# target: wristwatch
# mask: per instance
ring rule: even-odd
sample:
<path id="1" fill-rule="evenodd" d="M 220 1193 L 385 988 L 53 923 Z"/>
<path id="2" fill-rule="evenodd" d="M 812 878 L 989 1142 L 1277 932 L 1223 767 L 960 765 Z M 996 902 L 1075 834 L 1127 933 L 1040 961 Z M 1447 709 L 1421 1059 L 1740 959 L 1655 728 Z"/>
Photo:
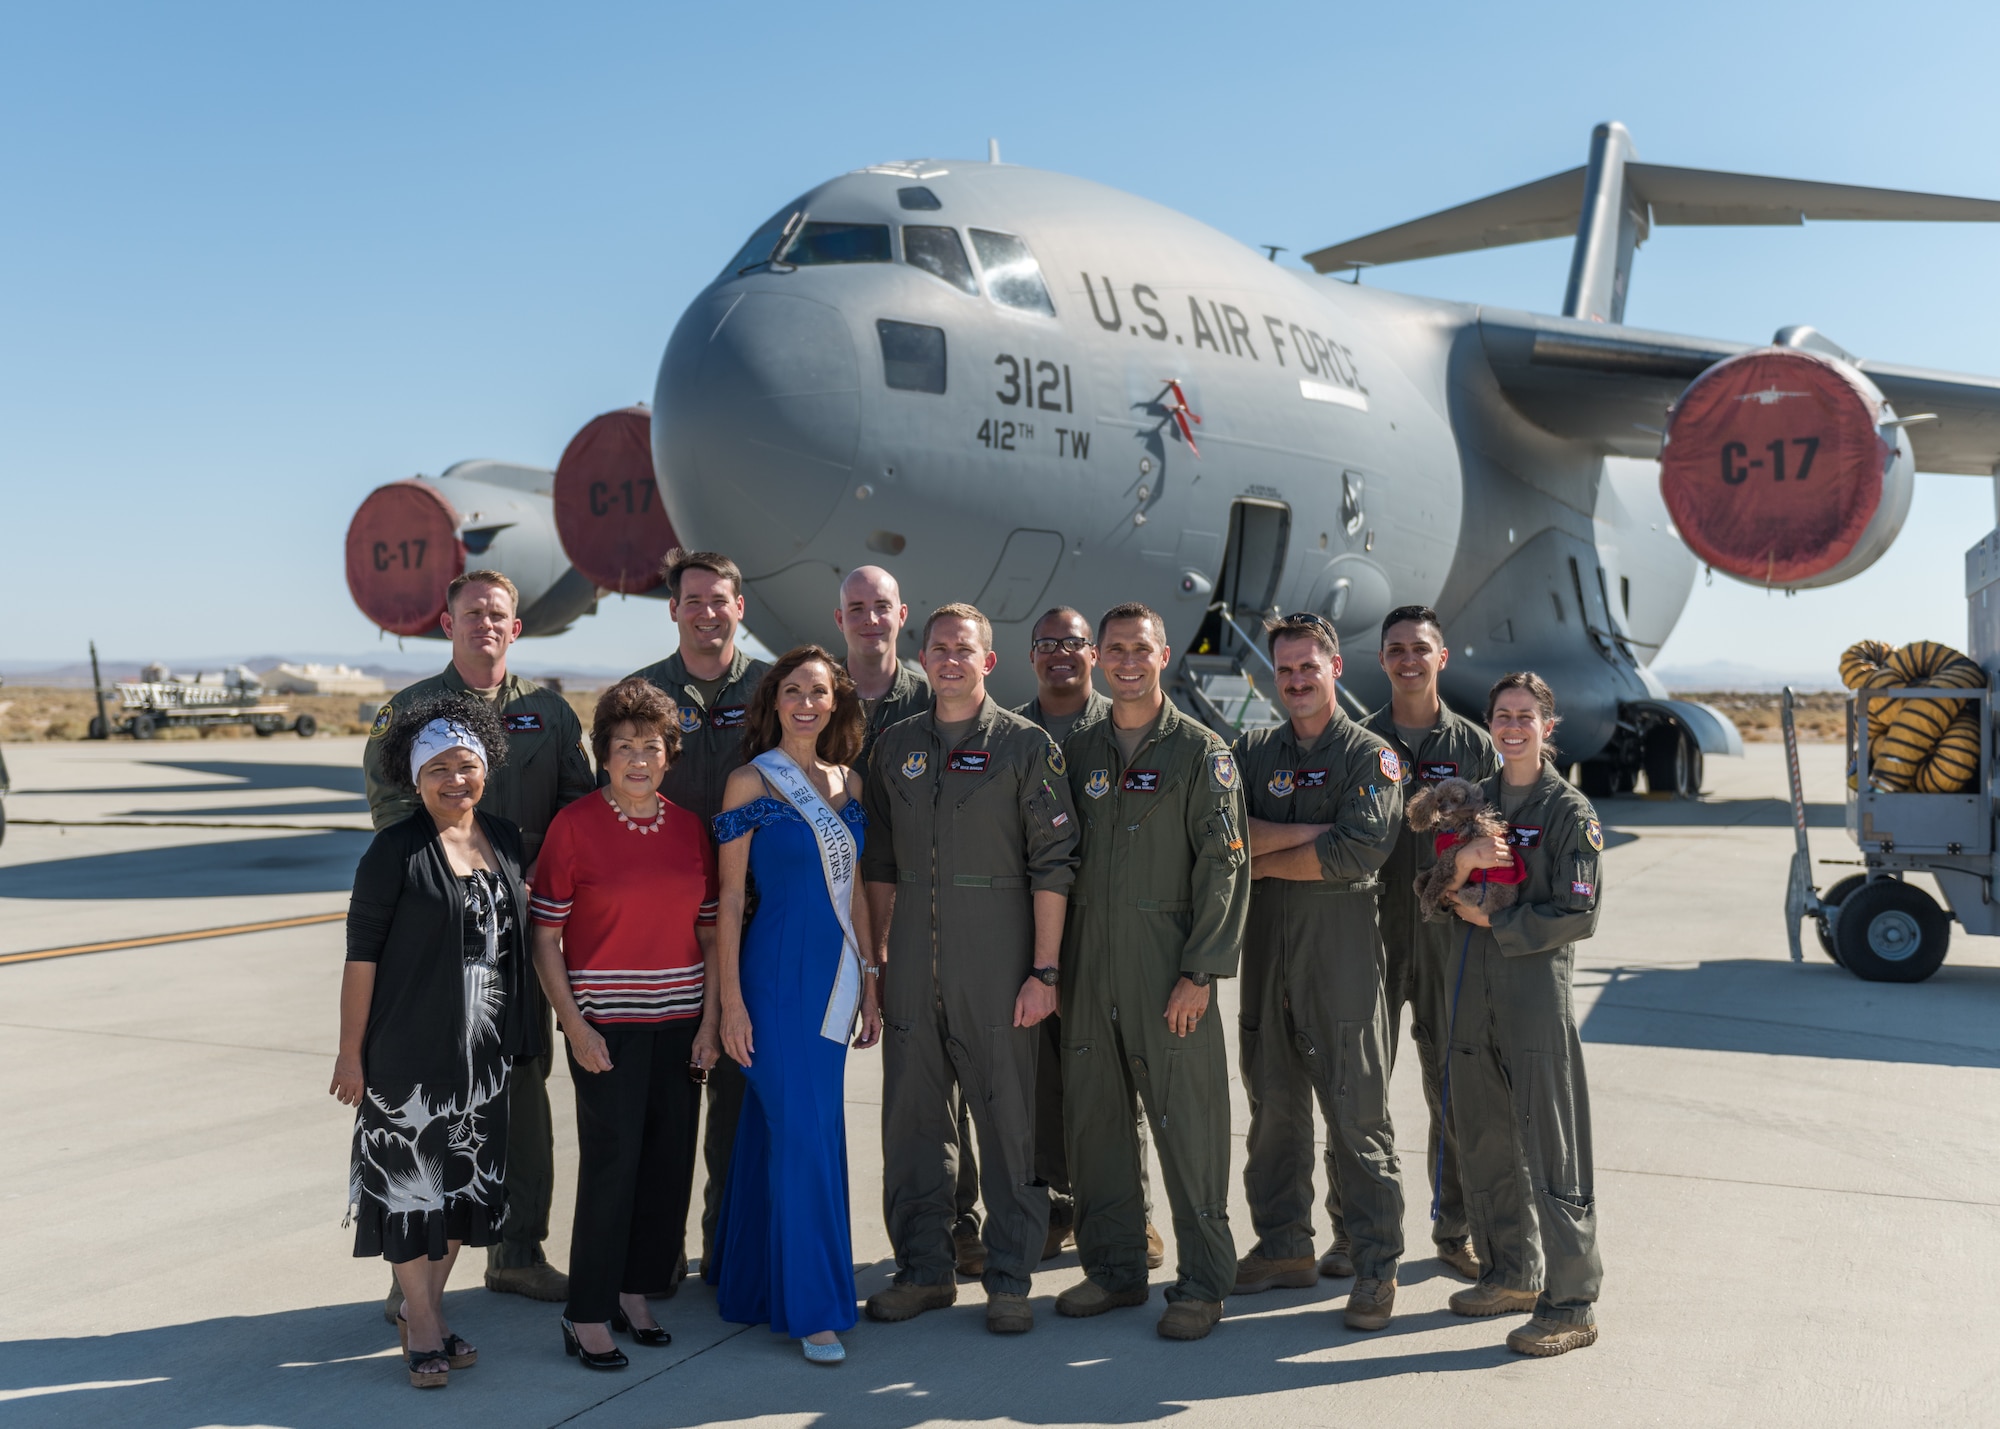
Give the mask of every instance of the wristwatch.
<path id="1" fill-rule="evenodd" d="M 1058 966 L 1037 966 L 1030 969 L 1030 977 L 1050 987 L 1058 987 L 1060 980 L 1060 970 Z"/>
<path id="2" fill-rule="evenodd" d="M 1213 974 L 1205 971 L 1199 972 L 1182 972 L 1181 977 L 1197 987 L 1206 988 L 1211 984 Z"/>

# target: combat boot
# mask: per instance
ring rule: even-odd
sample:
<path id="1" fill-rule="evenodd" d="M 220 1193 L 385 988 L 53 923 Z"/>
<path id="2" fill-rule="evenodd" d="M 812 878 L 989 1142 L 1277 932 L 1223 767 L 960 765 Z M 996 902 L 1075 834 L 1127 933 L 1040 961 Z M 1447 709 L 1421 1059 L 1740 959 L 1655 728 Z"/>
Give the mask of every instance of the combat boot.
<path id="1" fill-rule="evenodd" d="M 986 1329 L 995 1334 L 1021 1334 L 1032 1330 L 1034 1321 L 1031 1306 L 1026 1295 L 1004 1292 L 988 1292 L 986 1311 Z"/>
<path id="2" fill-rule="evenodd" d="M 561 1303 L 569 1298 L 569 1277 L 544 1261 L 527 1266 L 498 1268 L 489 1266 L 484 1275 L 484 1284 L 489 1291 L 518 1294 L 540 1301 Z"/>
<path id="3" fill-rule="evenodd" d="M 1238 1261 L 1232 1294 L 1260 1293 L 1275 1287 L 1292 1288 L 1311 1288 L 1319 1278 L 1312 1256 L 1272 1258 L 1254 1252 Z"/>
<path id="4" fill-rule="evenodd" d="M 1482 1266 L 1475 1249 L 1469 1237 L 1458 1237 L 1437 1243 L 1436 1254 L 1439 1261 L 1460 1275 L 1475 1283 L 1480 1279 Z"/>
<path id="5" fill-rule="evenodd" d="M 1090 1278 L 1085 1279 L 1061 1292 L 1056 1302 L 1058 1313 L 1064 1316 L 1079 1318 L 1095 1316 L 1113 1309 L 1144 1304 L 1149 1296 L 1149 1287 L 1143 1285 L 1127 1291 L 1109 1291 Z"/>
<path id="6" fill-rule="evenodd" d="M 1074 1241 L 1074 1214 L 1072 1205 L 1057 1202 L 1052 1198 L 1050 1219 L 1041 1258 L 1047 1260 L 1057 1256 Z"/>
<path id="7" fill-rule="evenodd" d="M 956 1283 L 948 1280 L 939 1284 L 925 1285 L 911 1283 L 893 1284 L 868 1298 L 865 1311 L 871 1319 L 886 1322 L 905 1321 L 931 1309 L 950 1307 L 956 1301 Z"/>
<path id="8" fill-rule="evenodd" d="M 1483 1283 L 1453 1293 L 1448 1300 L 1449 1309 L 1456 1314 L 1469 1317 L 1484 1317 L 1507 1314 L 1529 1313 L 1534 1309 L 1539 1297 L 1537 1291 L 1509 1289 L 1496 1283 Z"/>
<path id="9" fill-rule="evenodd" d="M 1149 1221 L 1146 1227 L 1146 1265 L 1148 1269 L 1160 1269 L 1164 1262 L 1164 1243 L 1156 1227 Z"/>
<path id="10" fill-rule="evenodd" d="M 1170 1302 L 1157 1325 L 1157 1332 L 1161 1337 L 1176 1340 L 1191 1341 L 1205 1338 L 1223 1315 L 1223 1303 L 1188 1299 L 1181 1299 Z"/>
<path id="11" fill-rule="evenodd" d="M 1391 1322 L 1396 1295 L 1396 1282 L 1393 1278 L 1387 1279 L 1364 1278 L 1357 1281 L 1346 1303 L 1343 1320 L 1349 1329 L 1375 1331 L 1385 1328 Z"/>
<path id="12" fill-rule="evenodd" d="M 1318 1265 L 1318 1275 L 1327 1278 L 1345 1278 L 1354 1276 L 1355 1268 L 1350 1243 L 1345 1235 L 1339 1235 L 1333 1245 L 1320 1259 Z"/>
<path id="13" fill-rule="evenodd" d="M 986 1251 L 980 1230 L 954 1232 L 954 1249 L 956 1261 L 956 1272 L 959 1276 L 976 1279 L 982 1276 L 986 1267 Z"/>
<path id="14" fill-rule="evenodd" d="M 1516 1352 L 1537 1357 L 1551 1357 L 1594 1344 L 1598 1333 L 1595 1323 L 1579 1324 L 1536 1317 L 1510 1332 L 1506 1340 L 1507 1347 Z"/>

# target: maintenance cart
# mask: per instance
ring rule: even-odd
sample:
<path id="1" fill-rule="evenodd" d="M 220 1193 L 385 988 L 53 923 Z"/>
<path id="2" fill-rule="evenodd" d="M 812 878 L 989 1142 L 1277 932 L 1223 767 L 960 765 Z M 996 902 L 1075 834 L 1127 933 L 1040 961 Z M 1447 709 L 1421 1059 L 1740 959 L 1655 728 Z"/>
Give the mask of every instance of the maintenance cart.
<path id="1" fill-rule="evenodd" d="M 292 713 L 286 704 L 267 701 L 261 680 L 243 665 L 227 673 L 197 675 L 193 680 L 174 679 L 166 670 L 155 667 L 141 673 L 156 677 L 116 684 L 114 692 L 121 708 L 116 716 L 107 712 L 107 695 L 98 672 L 98 663 L 93 641 L 91 655 L 97 710 L 87 729 L 90 739 L 105 739 L 115 732 L 148 741 L 164 728 L 247 725 L 263 738 L 289 728 L 305 739 L 316 734 L 316 719 L 309 713 Z"/>
<path id="2" fill-rule="evenodd" d="M 1783 725 L 1796 844 L 1785 900 L 1792 960 L 1802 962 L 1802 924 L 1813 918 L 1821 947 L 1831 959 L 1866 981 L 1920 982 L 1945 962 L 1954 919 L 1969 935 L 2000 935 L 2000 908 L 1993 893 L 2000 870 L 1995 837 L 1996 799 L 2000 799 L 2000 771 L 1996 771 L 1994 716 L 2000 691 L 2000 531 L 1994 531 L 1966 555 L 1971 658 L 1987 672 L 1984 688 L 1917 686 L 1849 691 L 1845 720 L 1846 830 L 1859 849 L 1863 871 L 1841 878 L 1820 894 L 1813 886 L 1791 690 L 1783 692 Z M 1877 787 L 1866 712 L 1868 701 L 1920 697 L 1976 705 L 1979 734 L 1978 770 L 1970 790 L 1953 793 L 1894 792 Z M 1944 896 L 1946 908 L 1906 878 L 1917 871 L 1931 875 Z"/>

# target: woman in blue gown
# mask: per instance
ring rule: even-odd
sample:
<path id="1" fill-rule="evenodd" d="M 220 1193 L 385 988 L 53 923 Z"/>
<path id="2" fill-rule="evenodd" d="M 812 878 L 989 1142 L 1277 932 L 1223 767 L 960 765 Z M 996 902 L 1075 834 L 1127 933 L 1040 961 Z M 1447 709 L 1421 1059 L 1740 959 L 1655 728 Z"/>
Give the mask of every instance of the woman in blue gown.
<path id="1" fill-rule="evenodd" d="M 734 1323 L 769 1323 L 774 1332 L 801 1339 L 807 1360 L 835 1364 L 845 1357 L 837 1335 L 856 1323 L 843 1100 L 846 1049 L 872 1047 L 880 1038 L 879 996 L 864 898 L 852 897 L 865 825 L 858 776 L 848 765 L 860 751 L 865 720 L 852 680 L 839 662 L 818 646 L 788 652 L 760 682 L 746 721 L 746 764 L 730 776 L 715 827 L 719 849 L 718 994 L 724 1050 L 745 1069 L 747 1088 L 720 1216 L 715 1282 L 721 1317 Z M 756 914 L 745 926 L 746 886 L 754 879 Z M 822 814 L 818 832 L 805 815 Z"/>

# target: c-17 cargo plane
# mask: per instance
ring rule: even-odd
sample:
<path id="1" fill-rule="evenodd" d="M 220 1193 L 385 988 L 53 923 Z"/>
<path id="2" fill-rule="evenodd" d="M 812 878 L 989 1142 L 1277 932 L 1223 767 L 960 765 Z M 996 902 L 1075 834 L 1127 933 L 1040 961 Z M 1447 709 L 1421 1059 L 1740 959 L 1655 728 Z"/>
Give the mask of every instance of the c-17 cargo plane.
<path id="1" fill-rule="evenodd" d="M 658 561 L 673 544 L 728 552 L 746 571 L 749 624 L 768 645 L 833 638 L 837 586 L 848 569 L 875 562 L 893 569 L 913 610 L 909 644 L 930 608 L 969 598 L 996 622 L 998 698 L 1029 696 L 1028 623 L 1053 602 L 1095 613 L 1130 598 L 1162 610 L 1176 655 L 1175 697 L 1218 729 L 1272 717 L 1257 622 L 1277 611 L 1317 610 L 1355 647 L 1342 684 L 1355 709 L 1387 700 L 1371 651 L 1384 613 L 1406 602 L 1435 606 L 1451 639 L 1445 698 L 1475 712 L 1498 673 L 1534 668 L 1558 691 L 1564 747 L 1588 792 L 1699 791 L 1703 755 L 1741 752 L 1727 719 L 1667 694 L 1647 665 L 1675 625 L 1701 564 L 1743 581 L 1790 590 L 1850 579 L 1887 550 L 1908 511 L 1915 470 L 1988 476 L 2000 465 L 2000 382 L 1862 360 L 1808 326 L 1785 327 L 1766 345 L 1637 330 L 1622 323 L 1634 252 L 1656 226 L 1855 220 L 1996 221 L 2000 202 L 1641 164 L 1623 125 L 1596 128 L 1585 166 L 1308 254 L 1306 275 L 1164 206 L 1078 178 L 989 161 L 892 162 L 838 176 L 774 212 L 690 304 L 667 344 L 651 407 L 606 414 L 579 431 L 555 472 L 481 461 L 377 489 L 358 510 L 347 541 L 349 585 L 363 611 L 389 632 L 435 635 L 445 582 L 470 565 L 499 566 L 521 585 L 528 634 L 559 632 L 611 591 L 660 595 Z M 1554 317 L 1402 295 L 1359 284 L 1364 267 L 1574 234 L 1563 311 Z"/>

